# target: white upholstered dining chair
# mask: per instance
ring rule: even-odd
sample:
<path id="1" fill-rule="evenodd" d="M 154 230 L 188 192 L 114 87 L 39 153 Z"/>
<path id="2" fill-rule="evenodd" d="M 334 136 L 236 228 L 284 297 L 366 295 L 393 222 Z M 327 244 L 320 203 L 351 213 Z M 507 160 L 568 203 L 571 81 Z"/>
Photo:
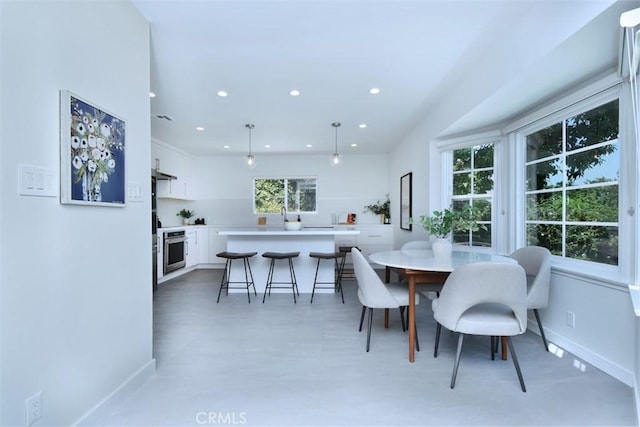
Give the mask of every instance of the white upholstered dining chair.
<path id="1" fill-rule="evenodd" d="M 374 308 L 379 309 L 399 308 L 402 322 L 403 331 L 405 331 L 404 316 L 404 308 L 409 305 L 409 295 L 407 287 L 394 284 L 385 284 L 377 273 L 357 248 L 352 248 L 351 254 L 358 287 L 357 296 L 363 307 L 360 322 L 360 326 L 359 330 L 361 331 L 366 310 L 368 309 L 368 327 L 366 349 L 367 353 L 370 348 L 370 342 L 372 326 L 372 317 Z M 419 295 L 416 294 L 414 303 L 419 304 Z M 416 344 L 417 342 L 417 332 L 416 334 Z"/>
<path id="2" fill-rule="evenodd" d="M 527 280 L 527 309 L 533 310 L 546 351 L 548 351 L 548 345 L 539 314 L 538 309 L 547 307 L 549 298 L 551 269 L 551 254 L 549 250 L 543 247 L 537 246 L 529 246 L 518 249 L 509 256 L 515 260 L 525 269 Z"/>
<path id="3" fill-rule="evenodd" d="M 523 392 L 526 390 L 519 364 L 510 336 L 522 334 L 526 331 L 527 320 L 526 315 L 526 278 L 524 268 L 514 263 L 480 262 L 465 265 L 457 268 L 448 277 L 438 299 L 432 302 L 434 317 L 437 323 L 434 356 L 437 357 L 441 326 L 459 334 L 457 349 L 450 387 L 454 388 L 462 351 L 464 335 L 479 335 L 491 337 L 491 357 L 493 358 L 493 344 L 498 336 L 506 338 L 512 360 Z"/>

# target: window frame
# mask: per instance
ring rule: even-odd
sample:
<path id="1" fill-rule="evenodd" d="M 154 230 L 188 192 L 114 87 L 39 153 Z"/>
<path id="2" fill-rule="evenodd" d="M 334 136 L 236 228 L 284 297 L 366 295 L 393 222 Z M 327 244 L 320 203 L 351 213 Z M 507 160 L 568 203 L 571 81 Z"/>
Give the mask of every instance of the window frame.
<path id="1" fill-rule="evenodd" d="M 526 175 L 526 136 L 569 118 L 593 109 L 617 99 L 619 103 L 619 124 L 618 145 L 620 152 L 620 158 L 618 188 L 618 213 L 619 253 L 618 266 L 560 256 L 553 256 L 553 265 L 556 269 L 586 277 L 604 279 L 609 283 L 624 284 L 629 280 L 634 261 L 632 237 L 634 233 L 632 215 L 628 215 L 625 208 L 631 201 L 629 196 L 636 188 L 631 177 L 634 173 L 623 160 L 628 154 L 629 149 L 625 143 L 631 130 L 623 117 L 624 109 L 628 107 L 627 101 L 622 92 L 622 85 L 618 84 L 592 91 L 590 96 L 581 91 L 582 97 L 576 101 L 569 95 L 565 104 L 556 103 L 554 112 L 549 113 L 515 129 L 506 129 L 510 134 L 510 145 L 515 153 L 514 159 L 515 169 L 518 175 L 516 180 L 513 196 L 515 207 L 514 249 L 526 245 L 526 193 L 525 189 Z M 531 117 L 541 114 L 542 109 L 531 114 Z M 527 120 L 521 118 L 520 123 Z"/>
<path id="2" fill-rule="evenodd" d="M 487 224 L 490 229 L 490 237 L 491 245 L 488 247 L 493 247 L 493 217 L 495 186 L 495 163 L 496 159 L 495 152 L 495 142 L 487 142 L 480 144 L 476 143 L 467 147 L 453 149 L 448 152 L 452 153 L 457 150 L 469 149 L 471 154 L 469 168 L 462 171 L 457 171 L 453 166 L 453 157 L 451 158 L 452 164 L 452 186 L 451 203 L 453 206 L 457 202 L 465 202 L 469 201 L 471 205 L 480 200 L 488 201 L 491 207 L 491 216 L 489 221 L 482 221 L 481 224 Z M 477 147 L 487 146 L 492 145 L 492 163 L 491 167 L 476 167 L 474 159 Z M 486 193 L 475 193 L 475 175 L 481 172 L 485 172 L 491 170 L 492 182 L 492 190 Z M 470 181 L 470 192 L 463 194 L 453 194 L 455 178 L 456 175 L 465 175 L 469 173 Z M 473 245 L 473 232 L 467 231 L 466 245 L 461 241 L 456 242 L 454 236 L 452 236 L 452 243 L 457 245 L 473 247 L 474 248 L 487 247 L 483 245 Z"/>
<path id="3" fill-rule="evenodd" d="M 490 138 L 501 138 L 494 150 L 495 160 L 493 226 L 492 247 L 490 251 L 501 254 L 508 254 L 525 245 L 526 237 L 525 215 L 526 197 L 524 192 L 526 173 L 524 165 L 526 161 L 525 146 L 522 135 L 544 127 L 563 119 L 618 98 L 620 111 L 619 139 L 620 149 L 619 206 L 619 262 L 616 266 L 552 256 L 552 270 L 577 279 L 593 281 L 616 289 L 639 281 L 640 274 L 640 241 L 637 237 L 640 229 L 640 210 L 637 203 L 640 195 L 640 153 L 636 153 L 634 127 L 629 82 L 624 81 L 615 73 L 609 73 L 578 87 L 560 94 L 552 100 L 526 112 L 509 121 L 498 124 L 494 128 L 486 127 L 482 130 L 469 132 L 462 136 L 435 138 L 430 145 L 429 154 L 431 167 L 429 173 L 429 211 L 448 206 L 448 198 L 452 193 L 451 157 L 445 151 L 481 143 Z M 465 247 L 455 247 L 461 251 Z"/>
<path id="4" fill-rule="evenodd" d="M 491 246 L 475 246 L 454 244 L 456 250 L 478 251 L 504 253 L 506 245 L 506 228 L 498 225 L 498 218 L 505 216 L 504 206 L 507 186 L 503 186 L 502 170 L 506 160 L 505 143 L 506 139 L 500 130 L 490 130 L 480 133 L 442 139 L 436 141 L 440 162 L 441 184 L 440 205 L 430 209 L 430 211 L 447 208 L 453 201 L 453 151 L 459 149 L 470 148 L 491 143 L 493 144 L 494 158 L 493 166 L 494 176 L 494 185 L 491 197 L 492 212 L 491 217 Z"/>
<path id="5" fill-rule="evenodd" d="M 254 215 L 268 215 L 281 214 L 281 212 L 257 212 L 256 207 L 256 180 L 280 180 L 284 181 L 284 188 L 286 200 L 285 201 L 285 206 L 289 206 L 288 189 L 288 182 L 291 180 L 308 180 L 312 179 L 315 180 L 315 211 L 299 211 L 301 210 L 291 211 L 287 210 L 287 214 L 299 214 L 310 215 L 318 213 L 318 176 L 280 176 L 257 176 L 252 179 L 252 203 Z"/>

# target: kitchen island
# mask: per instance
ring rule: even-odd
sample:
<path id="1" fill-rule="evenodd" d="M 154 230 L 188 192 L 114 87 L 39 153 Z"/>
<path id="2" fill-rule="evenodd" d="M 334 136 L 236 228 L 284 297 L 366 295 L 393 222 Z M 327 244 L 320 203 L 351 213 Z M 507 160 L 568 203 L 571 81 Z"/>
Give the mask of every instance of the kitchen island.
<path id="1" fill-rule="evenodd" d="M 257 252 L 256 256 L 250 259 L 254 280 L 258 293 L 264 292 L 269 266 L 269 260 L 261 256 L 265 252 L 300 252 L 300 256 L 294 259 L 294 266 L 299 292 L 308 294 L 312 292 L 317 260 L 308 257 L 310 252 L 335 252 L 335 235 L 357 235 L 361 233 L 358 229 L 343 228 L 335 229 L 331 227 L 310 227 L 294 231 L 284 230 L 284 228 L 262 228 L 258 227 L 235 230 L 222 230 L 217 233 L 227 238 L 227 251 L 234 252 Z M 333 280 L 334 271 L 332 262 L 322 260 L 318 274 L 318 281 L 328 282 Z M 288 268 L 286 262 L 276 262 L 276 270 L 274 274 L 274 281 L 289 280 Z M 233 264 L 232 278 L 243 276 L 242 263 Z M 273 289 L 271 293 L 282 292 L 292 292 L 286 289 Z M 333 291 L 327 289 L 321 290 L 316 289 L 316 293 Z M 230 290 L 230 292 L 247 292 L 243 290 Z"/>

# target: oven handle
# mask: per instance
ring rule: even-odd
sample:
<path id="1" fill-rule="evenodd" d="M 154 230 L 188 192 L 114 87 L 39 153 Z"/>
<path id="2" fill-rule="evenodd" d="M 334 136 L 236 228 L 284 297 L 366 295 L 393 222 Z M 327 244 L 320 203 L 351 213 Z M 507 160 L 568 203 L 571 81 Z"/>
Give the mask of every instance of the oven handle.
<path id="1" fill-rule="evenodd" d="M 166 244 L 178 243 L 182 242 L 186 242 L 186 237 L 171 237 L 173 238 L 168 238 L 164 240 Z"/>

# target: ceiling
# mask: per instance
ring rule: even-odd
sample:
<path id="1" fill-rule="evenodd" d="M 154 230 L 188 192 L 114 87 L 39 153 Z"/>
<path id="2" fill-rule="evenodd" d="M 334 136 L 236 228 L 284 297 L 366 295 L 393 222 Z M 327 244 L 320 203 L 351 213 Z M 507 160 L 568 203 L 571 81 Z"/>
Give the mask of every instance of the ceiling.
<path id="1" fill-rule="evenodd" d="M 455 134 L 508 120 L 575 83 L 617 66 L 620 34 L 618 23 L 619 12 L 637 7 L 639 2 L 603 0 L 525 0 L 518 1 L 394 0 L 282 0 L 240 1 L 132 0 L 151 25 L 151 89 L 157 96 L 151 99 L 151 136 L 195 155 L 245 155 L 249 148 L 249 132 L 245 124 L 255 124 L 251 137 L 253 153 L 332 153 L 337 140 L 339 153 L 387 153 L 422 120 L 442 108 L 452 109 L 447 120 L 438 124 L 441 134 Z M 288 94 L 293 88 L 301 92 L 296 98 Z M 225 98 L 215 95 L 221 89 L 229 93 Z M 378 95 L 368 93 L 373 87 L 381 89 Z M 341 122 L 336 135 L 332 122 Z"/>

